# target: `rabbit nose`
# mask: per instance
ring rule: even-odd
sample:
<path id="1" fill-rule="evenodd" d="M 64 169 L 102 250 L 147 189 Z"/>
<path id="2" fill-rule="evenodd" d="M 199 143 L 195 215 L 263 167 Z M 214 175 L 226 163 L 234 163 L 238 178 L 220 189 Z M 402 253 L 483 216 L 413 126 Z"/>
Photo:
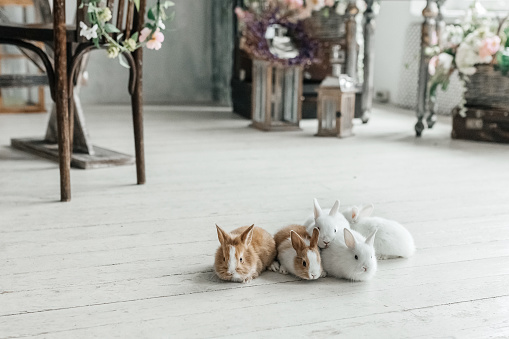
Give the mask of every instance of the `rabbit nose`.
<path id="1" fill-rule="evenodd" d="M 367 271 L 368 267 L 364 266 L 362 267 L 365 272 Z"/>
<path id="2" fill-rule="evenodd" d="M 328 242 L 324 241 L 325 246 L 329 246 L 327 245 L 331 242 L 330 241 Z"/>
<path id="3" fill-rule="evenodd" d="M 315 274 L 311 274 L 312 279 L 316 279 L 316 275 Z"/>

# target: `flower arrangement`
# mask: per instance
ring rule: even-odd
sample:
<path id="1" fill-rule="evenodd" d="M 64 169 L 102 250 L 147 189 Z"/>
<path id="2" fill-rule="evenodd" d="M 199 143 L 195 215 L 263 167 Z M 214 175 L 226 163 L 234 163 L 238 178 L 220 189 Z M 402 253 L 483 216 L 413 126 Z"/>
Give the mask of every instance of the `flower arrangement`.
<path id="1" fill-rule="evenodd" d="M 300 0 L 269 0 L 267 1 L 253 1 L 249 2 L 246 9 L 236 8 L 235 11 L 240 23 L 240 28 L 242 35 L 240 42 L 240 47 L 248 53 L 251 57 L 284 65 L 310 65 L 314 60 L 318 44 L 310 35 L 304 21 L 310 14 L 311 4 L 320 0 L 309 0 L 307 4 Z M 279 37 L 274 37 L 274 27 L 281 28 L 279 31 L 283 31 L 287 36 L 281 37 L 286 44 L 287 52 L 285 58 L 284 53 L 279 54 L 274 52 L 270 39 Z"/>
<path id="2" fill-rule="evenodd" d="M 490 64 L 499 69 L 505 74 L 509 71 L 509 28 L 503 29 L 505 20 L 498 21 L 487 15 L 487 12 L 476 0 L 470 7 L 462 24 L 447 25 L 442 38 L 442 47 L 438 47 L 436 35 L 432 37 L 433 46 L 424 51 L 431 57 L 428 69 L 430 75 L 429 86 L 430 101 L 436 102 L 436 93 L 438 88 L 447 89 L 452 74 L 457 70 L 463 89 L 463 95 L 460 102 L 460 115 L 465 116 L 466 110 L 465 106 L 466 102 L 464 95 L 469 77 L 477 72 L 476 65 L 481 64 Z"/>
<path id="3" fill-rule="evenodd" d="M 165 29 L 164 21 L 168 19 L 172 20 L 175 14 L 173 10 L 168 17 L 166 10 L 175 5 L 172 1 L 166 1 L 162 3 L 158 0 L 156 5 L 148 9 L 146 22 L 141 32 L 135 32 L 128 37 L 124 37 L 115 25 L 108 22 L 112 19 L 111 9 L 106 6 L 106 0 L 82 0 L 80 8 L 87 7 L 88 20 L 91 26 L 87 26 L 84 22 L 80 22 L 80 35 L 91 41 L 99 48 L 99 42 L 102 38 L 108 43 L 108 47 L 106 51 L 109 58 L 117 58 L 122 66 L 129 68 L 129 66 L 121 55 L 125 52 L 132 52 L 145 45 L 150 49 L 160 50 L 165 37 L 161 31 Z M 139 0 L 131 0 L 136 7 L 139 11 Z M 118 34 L 115 39 L 109 34 L 113 33 Z"/>

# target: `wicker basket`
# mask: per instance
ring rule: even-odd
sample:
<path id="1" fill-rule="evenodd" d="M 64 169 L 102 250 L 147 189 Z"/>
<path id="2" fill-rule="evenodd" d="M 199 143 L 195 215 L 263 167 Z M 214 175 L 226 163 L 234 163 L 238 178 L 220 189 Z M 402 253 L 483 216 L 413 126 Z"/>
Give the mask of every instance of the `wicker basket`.
<path id="1" fill-rule="evenodd" d="M 470 81 L 466 84 L 467 90 L 465 94 L 466 103 L 466 107 L 486 108 L 506 110 L 509 110 L 509 75 L 505 76 L 499 71 L 495 70 L 492 65 L 476 65 L 477 70 L 476 73 L 470 76 Z"/>

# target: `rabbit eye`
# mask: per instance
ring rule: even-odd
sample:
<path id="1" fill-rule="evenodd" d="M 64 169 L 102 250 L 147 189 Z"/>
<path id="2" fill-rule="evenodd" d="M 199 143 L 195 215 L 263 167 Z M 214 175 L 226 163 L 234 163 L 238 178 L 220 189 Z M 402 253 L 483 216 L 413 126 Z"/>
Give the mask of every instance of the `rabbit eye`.
<path id="1" fill-rule="evenodd" d="M 336 234 L 337 230 L 337 229 L 335 229 L 334 231 Z"/>
<path id="2" fill-rule="evenodd" d="M 224 256 L 223 261 L 226 261 L 225 257 Z"/>
<path id="3" fill-rule="evenodd" d="M 303 265 L 305 268 L 307 264 L 306 261 L 303 261 Z"/>
<path id="4" fill-rule="evenodd" d="M 358 256 L 356 255 L 355 254 L 355 259 L 358 260 Z"/>
<path id="5" fill-rule="evenodd" d="M 317 227 L 318 230 L 320 230 L 320 227 Z"/>
<path id="6" fill-rule="evenodd" d="M 239 259 L 241 263 L 243 263 L 243 259 L 241 258 Z"/>

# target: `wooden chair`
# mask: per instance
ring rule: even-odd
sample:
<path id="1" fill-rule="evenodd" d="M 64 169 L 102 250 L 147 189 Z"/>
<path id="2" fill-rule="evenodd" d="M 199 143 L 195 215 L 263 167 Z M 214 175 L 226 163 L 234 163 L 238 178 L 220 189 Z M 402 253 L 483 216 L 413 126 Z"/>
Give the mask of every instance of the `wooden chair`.
<path id="1" fill-rule="evenodd" d="M 53 0 L 53 24 L 18 25 L 14 24 L 0 24 L 0 44 L 11 44 L 32 51 L 39 56 L 47 73 L 51 96 L 56 105 L 57 115 L 59 157 L 60 173 L 61 201 L 70 201 L 71 197 L 70 186 L 70 159 L 73 134 L 73 97 L 72 92 L 77 79 L 80 62 L 85 54 L 92 50 L 97 48 L 93 43 L 79 36 L 80 29 L 79 25 L 80 21 L 85 21 L 86 7 L 79 9 L 82 0 L 77 0 L 76 26 L 65 25 L 65 0 Z M 131 98 L 134 130 L 137 178 L 137 184 L 145 184 L 142 100 L 142 49 L 140 48 L 132 53 L 122 53 L 130 66 L 128 89 Z M 114 14 L 112 20 L 120 31 L 124 33 L 123 37 L 129 37 L 132 32 L 139 31 L 143 28 L 146 0 L 140 0 L 139 12 L 135 7 L 133 2 L 128 0 L 108 0 L 107 5 Z M 36 45 L 33 41 L 43 42 L 51 46 L 54 53 L 54 64 L 45 51 Z M 100 41 L 100 48 L 107 48 L 105 41 Z"/>

